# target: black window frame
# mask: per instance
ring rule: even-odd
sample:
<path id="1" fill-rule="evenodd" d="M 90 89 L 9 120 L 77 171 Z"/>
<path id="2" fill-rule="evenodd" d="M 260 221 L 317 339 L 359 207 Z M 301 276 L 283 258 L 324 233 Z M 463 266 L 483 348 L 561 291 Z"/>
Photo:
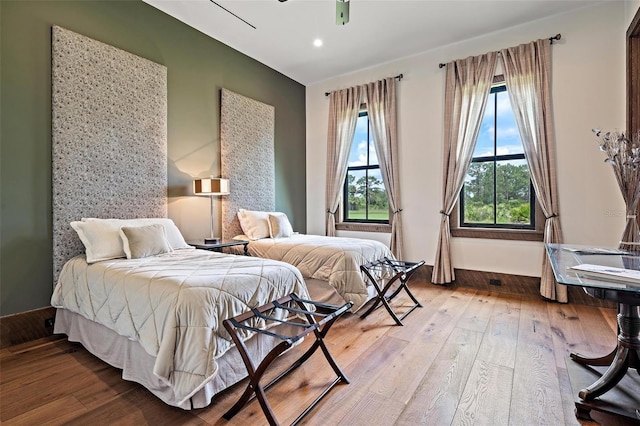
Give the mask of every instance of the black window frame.
<path id="1" fill-rule="evenodd" d="M 530 197 L 529 201 L 530 207 L 530 224 L 497 224 L 497 207 L 496 203 L 497 189 L 497 163 L 502 161 L 526 159 L 524 153 L 518 154 L 500 155 L 496 155 L 497 149 L 497 93 L 508 91 L 505 84 L 500 84 L 492 87 L 489 94 L 494 96 L 494 128 L 495 130 L 493 142 L 493 156 L 473 157 L 472 163 L 485 162 L 492 162 L 494 166 L 493 187 L 493 223 L 477 223 L 464 221 L 465 215 L 464 205 L 465 198 L 464 183 L 460 192 L 459 201 L 459 228 L 485 228 L 496 229 L 519 230 L 536 230 L 536 224 L 535 220 L 536 200 L 534 189 L 530 179 Z"/>
<path id="2" fill-rule="evenodd" d="M 349 186 L 347 177 L 351 171 L 365 171 L 365 175 L 367 178 L 370 170 L 380 170 L 379 159 L 377 165 L 369 165 L 370 160 L 369 156 L 371 145 L 373 142 L 370 125 L 368 111 L 365 109 L 359 112 L 358 118 L 365 116 L 367 117 L 367 165 L 359 166 L 348 166 L 345 174 L 345 178 L 343 186 L 343 215 L 342 222 L 349 223 L 380 224 L 389 224 L 391 220 L 367 219 L 351 219 L 348 217 L 349 209 L 349 193 L 348 188 Z M 365 193 L 365 209 L 367 218 L 369 214 L 368 193 Z M 355 141 L 351 141 L 352 145 Z M 368 187 L 366 189 L 368 192 Z"/>

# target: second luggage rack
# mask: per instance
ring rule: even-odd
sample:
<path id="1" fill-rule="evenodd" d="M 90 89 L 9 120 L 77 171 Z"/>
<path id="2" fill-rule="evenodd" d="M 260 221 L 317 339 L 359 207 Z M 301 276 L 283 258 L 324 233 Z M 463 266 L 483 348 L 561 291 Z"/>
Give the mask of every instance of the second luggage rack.
<path id="1" fill-rule="evenodd" d="M 327 333 L 336 320 L 352 307 L 353 303 L 349 302 L 341 306 L 330 305 L 300 298 L 293 292 L 289 295 L 232 318 L 223 320 L 224 326 L 231 336 L 239 351 L 248 372 L 249 382 L 244 392 L 236 403 L 222 416 L 229 421 L 233 417 L 250 401 L 257 398 L 264 413 L 271 426 L 279 424 L 266 398 L 265 391 L 301 365 L 320 347 L 337 378 L 293 421 L 292 425 L 296 424 L 315 407 L 318 402 L 338 383 L 343 382 L 348 384 L 349 380 L 339 367 L 323 341 Z M 269 366 L 280 355 L 310 333 L 314 333 L 315 340 L 309 349 L 298 358 L 292 365 L 266 385 L 261 385 L 260 381 Z M 243 341 L 237 333 L 238 329 L 269 335 L 282 341 L 273 348 L 256 367 Z M 298 333 L 289 336 L 279 334 L 268 329 L 254 327 L 244 323 L 249 320 L 256 317 L 264 320 L 266 324 L 271 323 L 280 323 L 299 329 Z M 281 309 L 289 313 L 284 319 L 265 314 L 276 309 Z M 288 315 L 304 315 L 306 322 L 299 322 L 288 320 Z M 308 310 L 306 304 L 315 307 L 316 311 Z"/>

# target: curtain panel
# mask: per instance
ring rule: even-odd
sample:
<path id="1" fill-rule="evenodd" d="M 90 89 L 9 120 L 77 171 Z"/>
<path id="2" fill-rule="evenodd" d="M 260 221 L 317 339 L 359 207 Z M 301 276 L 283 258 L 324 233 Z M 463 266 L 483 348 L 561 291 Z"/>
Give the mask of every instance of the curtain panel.
<path id="1" fill-rule="evenodd" d="M 386 79 L 364 85 L 365 95 L 367 102 L 367 107 L 376 151 L 384 184 L 387 193 L 392 216 L 390 221 L 392 226 L 391 235 L 390 249 L 397 259 L 403 259 L 403 251 L 401 210 L 399 183 L 398 158 L 397 123 L 396 84 L 395 78 L 386 78 Z"/>
<path id="2" fill-rule="evenodd" d="M 330 93 L 327 150 L 327 161 L 325 197 L 326 215 L 326 236 L 336 236 L 336 222 L 335 217 L 339 206 L 348 164 L 348 155 L 355 132 L 358 115 L 364 92 L 363 88 L 359 86 L 332 92 Z"/>
<path id="3" fill-rule="evenodd" d="M 451 255 L 451 246 L 450 215 L 456 203 L 471 161 L 482 119 L 490 91 L 498 56 L 497 51 L 481 55 L 447 63 L 446 72 L 444 127 L 443 179 L 441 221 L 432 278 L 434 284 L 445 284 L 453 282 L 455 275 Z"/>
<path id="4" fill-rule="evenodd" d="M 550 50 L 551 40 L 542 39 L 500 51 L 504 67 L 505 81 L 519 131 L 537 199 L 545 216 L 544 243 L 562 243 L 562 235 L 558 211 L 557 172 L 555 153 L 555 141 L 553 130 L 550 94 Z M 543 297 L 560 302 L 568 302 L 566 285 L 557 284 L 548 257 L 544 255 L 542 265 L 540 292 Z"/>

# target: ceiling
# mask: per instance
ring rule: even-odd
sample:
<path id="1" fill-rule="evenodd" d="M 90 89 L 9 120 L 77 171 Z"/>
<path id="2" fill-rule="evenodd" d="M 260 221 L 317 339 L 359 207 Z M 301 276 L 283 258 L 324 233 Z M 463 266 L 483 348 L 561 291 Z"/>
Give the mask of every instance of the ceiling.
<path id="1" fill-rule="evenodd" d="M 257 60 L 302 84 L 307 85 L 383 63 L 424 52 L 432 49 L 531 21 L 603 2 L 592 0 L 510 0 L 489 1 L 481 0 L 350 0 L 350 22 L 342 26 L 335 24 L 336 0 L 232 0 L 162 0 L 143 0 L 151 5 L 208 35 Z M 323 40 L 322 47 L 314 47 L 313 42 L 317 37 Z"/>

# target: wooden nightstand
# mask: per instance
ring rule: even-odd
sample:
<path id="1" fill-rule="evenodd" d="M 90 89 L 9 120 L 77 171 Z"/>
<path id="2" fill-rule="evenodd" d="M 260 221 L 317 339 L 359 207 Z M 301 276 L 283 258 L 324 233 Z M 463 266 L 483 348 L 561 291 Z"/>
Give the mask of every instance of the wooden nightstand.
<path id="1" fill-rule="evenodd" d="M 213 251 L 220 252 L 224 251 L 222 249 L 226 247 L 243 246 L 243 254 L 247 256 L 249 255 L 248 250 L 248 245 L 249 241 L 235 240 L 229 241 L 222 241 L 218 243 L 205 243 L 198 241 L 188 241 L 187 243 L 192 246 L 198 249 L 208 250 Z"/>

